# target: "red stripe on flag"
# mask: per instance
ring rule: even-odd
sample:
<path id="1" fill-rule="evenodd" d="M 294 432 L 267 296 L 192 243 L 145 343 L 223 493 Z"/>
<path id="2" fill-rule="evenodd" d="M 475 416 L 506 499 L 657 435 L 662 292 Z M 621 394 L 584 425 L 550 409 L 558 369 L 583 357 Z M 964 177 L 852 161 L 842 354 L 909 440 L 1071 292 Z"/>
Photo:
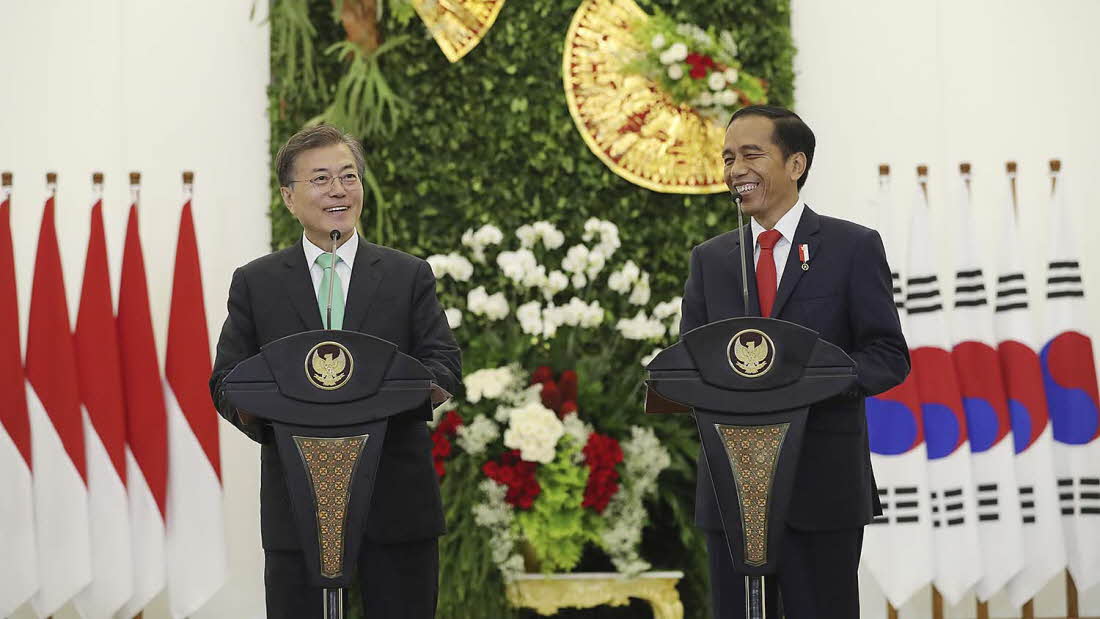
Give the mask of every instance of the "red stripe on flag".
<path id="1" fill-rule="evenodd" d="M 62 444 L 83 481 L 87 483 L 84 440 L 73 341 L 69 326 L 69 317 L 56 232 L 54 197 L 47 200 L 40 230 L 30 308 L 26 362 L 26 374 L 58 434 Z"/>
<path id="2" fill-rule="evenodd" d="M 74 340 L 79 378 L 80 395 L 94 427 L 99 436 L 120 479 L 126 482 L 125 447 L 126 432 L 125 405 L 117 330 L 113 312 L 101 199 L 93 206 L 82 290 Z"/>
<path id="3" fill-rule="evenodd" d="M 220 462 L 218 416 L 210 397 L 208 383 L 211 372 L 211 363 L 202 289 L 201 272 L 190 200 L 182 210 L 176 255 L 166 354 L 166 377 L 191 428 L 220 481 Z"/>
<path id="4" fill-rule="evenodd" d="M 131 206 L 124 249 L 117 319 L 126 407 L 127 442 L 164 517 L 167 479 L 167 417 L 153 333 L 142 252 L 138 231 L 137 204 Z"/>
<path id="5" fill-rule="evenodd" d="M 10 199 L 6 198 L 0 205 L 0 342 L 5 343 L 0 351 L 0 423 L 11 439 L 27 464 L 31 469 L 31 442 L 20 345 L 17 291 L 10 220 Z"/>

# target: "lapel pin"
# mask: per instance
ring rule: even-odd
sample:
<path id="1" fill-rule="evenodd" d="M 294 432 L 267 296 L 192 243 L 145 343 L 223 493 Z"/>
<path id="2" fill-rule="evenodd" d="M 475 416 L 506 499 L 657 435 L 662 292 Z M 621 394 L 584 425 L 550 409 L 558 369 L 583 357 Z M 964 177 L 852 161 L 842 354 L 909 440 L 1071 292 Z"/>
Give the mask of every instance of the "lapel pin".
<path id="1" fill-rule="evenodd" d="M 800 262 L 801 262 L 801 267 L 803 271 L 808 271 L 809 267 L 810 253 L 808 244 L 800 244 L 798 249 Z"/>

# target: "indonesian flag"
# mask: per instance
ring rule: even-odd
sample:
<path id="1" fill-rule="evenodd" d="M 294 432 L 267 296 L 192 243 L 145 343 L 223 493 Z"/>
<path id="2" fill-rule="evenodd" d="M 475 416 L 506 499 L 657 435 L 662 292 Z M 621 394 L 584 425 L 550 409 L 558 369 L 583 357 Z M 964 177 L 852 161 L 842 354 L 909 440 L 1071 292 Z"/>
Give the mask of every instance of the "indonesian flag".
<path id="1" fill-rule="evenodd" d="M 10 196 L 6 190 L 0 201 L 0 493 L 4 497 L 0 502 L 0 588 L 0 617 L 7 617 L 32 596 L 38 587 L 37 559 L 35 551 L 34 500 L 32 477 L 31 431 L 28 416 L 19 329 L 17 292 L 10 221 Z"/>
<path id="2" fill-rule="evenodd" d="M 176 256 L 167 345 L 165 397 L 168 408 L 169 464 L 168 499 L 168 584 L 171 613 L 174 618 L 183 618 L 200 609 L 224 583 L 227 573 L 220 467 L 218 415 L 211 402 L 208 386 L 211 367 L 199 258 L 189 199 L 183 207 Z"/>
<path id="3" fill-rule="evenodd" d="M 895 608 L 900 608 L 918 591 L 932 581 L 934 565 L 930 498 L 926 465 L 927 455 L 920 404 L 914 373 L 910 373 L 904 382 L 886 392 L 867 399 L 866 408 L 871 459 L 883 512 L 865 531 L 862 562 Z M 905 306 L 900 274 L 903 253 L 896 230 L 896 205 L 892 199 L 888 185 L 884 182 L 880 187 L 875 209 L 892 273 L 895 304 L 901 312 Z M 905 316 L 901 316 L 903 331 L 906 327 Z"/>
<path id="4" fill-rule="evenodd" d="M 935 560 L 934 584 L 949 604 L 955 605 L 982 576 L 981 554 L 978 537 L 976 504 L 973 489 L 966 417 L 951 355 L 947 349 L 947 326 L 934 257 L 927 205 L 919 191 L 911 216 L 906 304 L 909 331 L 907 337 L 920 400 L 928 461 L 927 466 L 930 492 Z"/>
<path id="5" fill-rule="evenodd" d="M 79 377 L 80 396 L 84 406 L 84 431 L 87 459 L 92 569 L 92 582 L 74 601 L 84 619 L 110 618 L 131 596 L 133 580 L 126 482 L 125 447 L 126 432 L 124 400 L 119 349 L 111 295 L 101 199 L 97 199 L 93 205 L 82 292 L 74 340 Z"/>
<path id="6" fill-rule="evenodd" d="M 150 314 L 143 260 L 138 228 L 136 193 L 130 210 L 123 257 L 117 319 L 126 405 L 127 479 L 131 532 L 133 576 L 133 594 L 116 617 L 128 618 L 138 614 L 165 586 L 165 519 L 168 462 L 166 418 L 163 385 L 159 370 Z"/>
<path id="7" fill-rule="evenodd" d="M 1087 317 L 1079 259 L 1069 209 L 1065 206 L 1063 180 L 1054 192 L 1049 220 L 1052 224 L 1048 253 L 1047 304 L 1044 344 L 1040 356 L 1050 417 L 1053 427 L 1055 467 L 1066 542 L 1068 566 L 1079 590 L 1084 591 L 1100 582 L 1100 439 L 1100 404 L 1091 338 L 1086 331 Z"/>
<path id="8" fill-rule="evenodd" d="M 960 224 L 956 230 L 955 270 L 956 274 L 954 307 L 949 317 L 953 343 L 952 356 L 965 410 L 971 457 L 972 478 L 976 495 L 979 540 L 981 544 L 983 575 L 976 588 L 979 601 L 987 601 L 997 592 L 1022 568 L 1024 558 L 1020 499 L 1014 471 L 1014 439 L 993 327 L 993 317 L 986 293 L 985 279 L 973 233 L 976 229 L 967 187 L 961 178 L 956 188 L 955 214 Z"/>
<path id="9" fill-rule="evenodd" d="M 994 310 L 994 327 L 1013 430 L 1016 476 L 1020 497 L 1024 558 L 1022 569 L 1008 583 L 1007 592 L 1012 605 L 1019 606 L 1035 596 L 1049 580 L 1059 574 L 1066 564 L 1064 546 L 1050 541 L 1063 538 L 1053 462 L 1053 443 L 1043 386 L 1042 371 L 1037 353 L 1035 325 L 1029 310 L 1028 290 L 1017 231 L 1016 217 L 1008 191 L 1001 198 L 995 219 L 999 224 L 996 299 Z"/>
<path id="10" fill-rule="evenodd" d="M 52 615 L 91 582 L 91 573 L 85 450 L 77 371 L 54 218 L 55 203 L 52 196 L 46 201 L 37 252 L 29 318 L 26 370 L 29 386 L 27 391 L 32 441 L 39 589 L 32 599 L 34 610 L 42 617 Z"/>

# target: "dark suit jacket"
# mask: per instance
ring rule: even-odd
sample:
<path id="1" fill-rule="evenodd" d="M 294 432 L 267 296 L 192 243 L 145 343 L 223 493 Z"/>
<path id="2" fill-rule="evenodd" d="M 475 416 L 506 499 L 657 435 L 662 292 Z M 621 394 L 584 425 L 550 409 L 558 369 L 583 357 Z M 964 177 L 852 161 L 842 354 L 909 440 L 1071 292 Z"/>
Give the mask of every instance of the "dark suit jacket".
<path id="1" fill-rule="evenodd" d="M 284 476 L 269 430 L 242 425 L 236 412 L 221 395 L 222 380 L 241 361 L 258 353 L 261 347 L 274 340 L 303 331 L 322 329 L 322 321 L 301 241 L 290 248 L 261 257 L 235 271 L 229 293 L 228 315 L 221 332 L 210 387 L 218 412 L 261 444 L 261 532 L 265 550 L 285 550 L 298 548 Z M 457 395 L 461 387 L 461 354 L 435 294 L 435 277 L 425 260 L 357 238 L 358 246 L 348 290 L 343 329 L 370 334 L 395 343 L 400 351 L 420 360 L 444 389 Z M 432 446 L 425 420 L 431 417 L 428 406 L 390 418 L 366 527 L 366 539 L 376 542 L 397 542 L 429 538 L 443 533 L 444 525 L 439 488 L 431 457 Z"/>
<path id="2" fill-rule="evenodd" d="M 807 206 L 802 214 L 782 276 L 771 316 L 815 329 L 821 337 L 845 350 L 856 361 L 857 383 L 851 392 L 811 407 L 788 515 L 789 525 L 806 530 L 831 530 L 863 526 L 880 510 L 871 467 L 863 397 L 880 393 L 900 383 L 909 372 L 909 358 L 893 299 L 891 274 L 878 232 L 843 220 L 818 215 Z M 681 334 L 708 323 L 734 317 L 760 316 L 753 265 L 754 240 L 750 226 L 746 224 L 746 247 L 741 248 L 737 229 L 717 236 L 694 248 L 683 300 Z M 700 461 L 696 494 L 696 524 L 704 529 L 721 530 L 721 523 L 707 467 Z M 739 249 L 746 253 L 751 307 L 743 307 Z M 810 244 L 810 269 L 803 272 L 799 258 L 798 245 Z"/>

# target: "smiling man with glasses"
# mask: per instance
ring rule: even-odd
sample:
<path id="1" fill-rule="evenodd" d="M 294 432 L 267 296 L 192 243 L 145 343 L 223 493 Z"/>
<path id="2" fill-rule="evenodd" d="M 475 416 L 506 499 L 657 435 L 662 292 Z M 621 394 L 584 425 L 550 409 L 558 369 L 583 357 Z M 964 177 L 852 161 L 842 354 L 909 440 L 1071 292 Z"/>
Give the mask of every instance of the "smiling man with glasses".
<path id="1" fill-rule="evenodd" d="M 332 328 L 364 332 L 394 342 L 400 351 L 420 360 L 444 390 L 457 394 L 461 384 L 461 354 L 435 294 L 435 279 L 429 265 L 420 258 L 366 241 L 355 232 L 363 207 L 364 154 L 357 140 L 333 127 L 324 125 L 302 130 L 290 138 L 276 156 L 276 171 L 284 204 L 304 228 L 302 240 L 290 248 L 264 256 L 236 270 L 229 292 L 228 316 L 221 332 L 210 387 L 218 412 L 261 445 L 261 533 L 265 557 L 267 618 L 307 619 L 321 616 L 320 590 L 310 586 L 292 518 L 288 492 L 270 429 L 262 422 L 229 406 L 222 394 L 222 382 L 237 363 L 258 353 L 262 345 L 295 333 L 321 328 L 329 283 L 332 278 Z M 431 445 L 423 409 L 392 417 L 386 433 L 357 569 L 367 617 L 420 619 L 434 616 L 438 575 L 437 539 L 444 527 L 439 488 L 431 457 Z M 329 266 L 332 229 L 341 231 L 334 268 Z"/>

